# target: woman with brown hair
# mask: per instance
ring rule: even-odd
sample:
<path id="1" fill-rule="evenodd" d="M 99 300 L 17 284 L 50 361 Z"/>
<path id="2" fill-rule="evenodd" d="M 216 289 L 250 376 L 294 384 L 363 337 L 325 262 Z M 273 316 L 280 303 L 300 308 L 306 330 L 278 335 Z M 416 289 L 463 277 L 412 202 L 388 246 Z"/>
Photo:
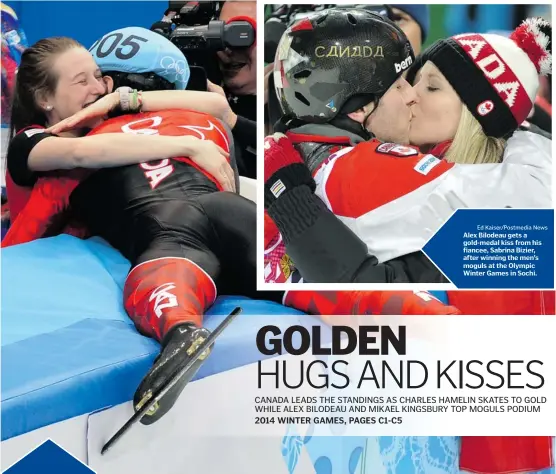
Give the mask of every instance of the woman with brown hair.
<path id="1" fill-rule="evenodd" d="M 226 160 L 226 154 L 213 143 L 192 137 L 173 137 L 153 135 L 108 134 L 93 136 L 84 135 L 100 121 L 84 124 L 83 128 L 63 132 L 58 135 L 48 133 L 45 129 L 71 116 L 112 92 L 113 83 L 110 78 L 103 77 L 91 54 L 78 42 L 69 38 L 60 37 L 40 40 L 23 53 L 17 76 L 12 107 L 11 128 L 11 139 L 7 156 L 7 188 L 11 219 L 15 219 L 25 203 L 28 192 L 38 177 L 52 171 L 79 168 L 96 169 L 142 163 L 155 159 L 161 159 L 187 155 L 200 166 L 213 172 L 226 189 L 233 189 L 232 171 Z M 224 118 L 229 109 L 225 99 L 212 92 L 181 91 L 154 91 L 141 94 L 141 104 L 133 104 L 145 112 L 179 108 L 193 109 Z M 129 100 L 116 92 L 113 97 L 126 101 L 129 108 Z"/>

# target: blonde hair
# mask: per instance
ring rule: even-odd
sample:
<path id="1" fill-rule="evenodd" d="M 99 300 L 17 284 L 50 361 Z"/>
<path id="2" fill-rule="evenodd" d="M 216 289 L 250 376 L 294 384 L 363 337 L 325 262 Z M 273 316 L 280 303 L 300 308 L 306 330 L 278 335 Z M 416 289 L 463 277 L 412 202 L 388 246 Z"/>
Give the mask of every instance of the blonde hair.
<path id="1" fill-rule="evenodd" d="M 446 161 L 458 163 L 473 164 L 498 163 L 502 161 L 504 151 L 506 143 L 505 139 L 491 137 L 487 136 L 478 122 L 464 104 L 462 104 L 461 115 L 457 130 L 451 145 L 444 158 Z"/>

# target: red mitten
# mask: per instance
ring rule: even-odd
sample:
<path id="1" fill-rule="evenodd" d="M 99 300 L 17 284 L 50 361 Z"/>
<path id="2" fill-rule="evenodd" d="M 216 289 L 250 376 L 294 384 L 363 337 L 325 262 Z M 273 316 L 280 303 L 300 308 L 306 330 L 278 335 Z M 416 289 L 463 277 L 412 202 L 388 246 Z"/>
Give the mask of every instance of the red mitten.
<path id="1" fill-rule="evenodd" d="M 265 158 L 264 165 L 265 193 L 265 209 L 269 209 L 280 196 L 299 186 L 307 185 L 313 192 L 316 187 L 315 183 L 308 168 L 304 163 L 301 156 L 295 149 L 291 141 L 284 135 L 278 133 L 265 138 L 264 153 Z"/>

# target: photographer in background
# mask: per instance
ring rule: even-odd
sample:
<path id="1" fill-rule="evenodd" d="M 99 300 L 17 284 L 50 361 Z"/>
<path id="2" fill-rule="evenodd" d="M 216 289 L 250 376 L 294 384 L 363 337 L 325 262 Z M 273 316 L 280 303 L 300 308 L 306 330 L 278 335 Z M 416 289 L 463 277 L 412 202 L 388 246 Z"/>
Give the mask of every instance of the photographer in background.
<path id="1" fill-rule="evenodd" d="M 191 72 L 190 89 L 216 92 L 226 98 L 230 108 L 227 121 L 231 126 L 236 148 L 236 159 L 239 175 L 250 178 L 256 178 L 256 1 L 226 1 L 218 2 L 191 2 L 171 1 L 163 19 L 153 25 L 151 29 L 165 36 L 178 46 L 188 60 Z M 225 29 L 215 35 L 220 27 L 213 25 L 219 21 L 225 23 Z M 232 41 L 232 47 L 228 41 Z"/>
<path id="2" fill-rule="evenodd" d="M 223 89 L 209 82 L 209 91 L 218 92 L 226 96 L 232 110 L 237 117 L 237 121 L 233 129 L 234 137 L 242 149 L 241 157 L 238 163 L 238 167 L 240 175 L 256 179 L 256 71 L 257 64 L 256 57 L 256 44 L 247 49 L 227 50 L 216 52 L 222 74 Z M 219 18 L 221 21 L 228 22 L 233 19 L 246 17 L 256 20 L 256 1 L 234 1 L 228 0 L 223 3 Z"/>
<path id="3" fill-rule="evenodd" d="M 233 50 L 228 49 L 217 52 L 220 68 L 223 75 L 223 83 L 225 88 L 230 95 L 233 103 L 238 103 L 244 99 L 246 103 L 242 115 L 250 118 L 254 120 L 256 117 L 255 112 L 256 80 L 256 49 L 254 44 L 252 48 Z M 245 17 L 256 19 L 256 1 L 232 1 L 228 0 L 223 4 L 219 19 L 225 22 L 238 18 Z M 240 99 L 235 102 L 234 98 Z"/>

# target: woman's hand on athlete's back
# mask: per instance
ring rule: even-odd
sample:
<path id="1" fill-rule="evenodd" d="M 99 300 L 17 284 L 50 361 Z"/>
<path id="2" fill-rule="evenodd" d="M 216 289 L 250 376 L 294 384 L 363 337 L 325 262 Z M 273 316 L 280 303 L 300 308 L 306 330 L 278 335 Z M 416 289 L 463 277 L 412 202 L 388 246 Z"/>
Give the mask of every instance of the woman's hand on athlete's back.
<path id="1" fill-rule="evenodd" d="M 214 177 L 226 191 L 235 192 L 235 184 L 234 173 L 228 161 L 229 153 L 211 141 L 189 136 L 187 139 L 192 141 L 191 148 L 187 156 L 198 166 Z"/>

